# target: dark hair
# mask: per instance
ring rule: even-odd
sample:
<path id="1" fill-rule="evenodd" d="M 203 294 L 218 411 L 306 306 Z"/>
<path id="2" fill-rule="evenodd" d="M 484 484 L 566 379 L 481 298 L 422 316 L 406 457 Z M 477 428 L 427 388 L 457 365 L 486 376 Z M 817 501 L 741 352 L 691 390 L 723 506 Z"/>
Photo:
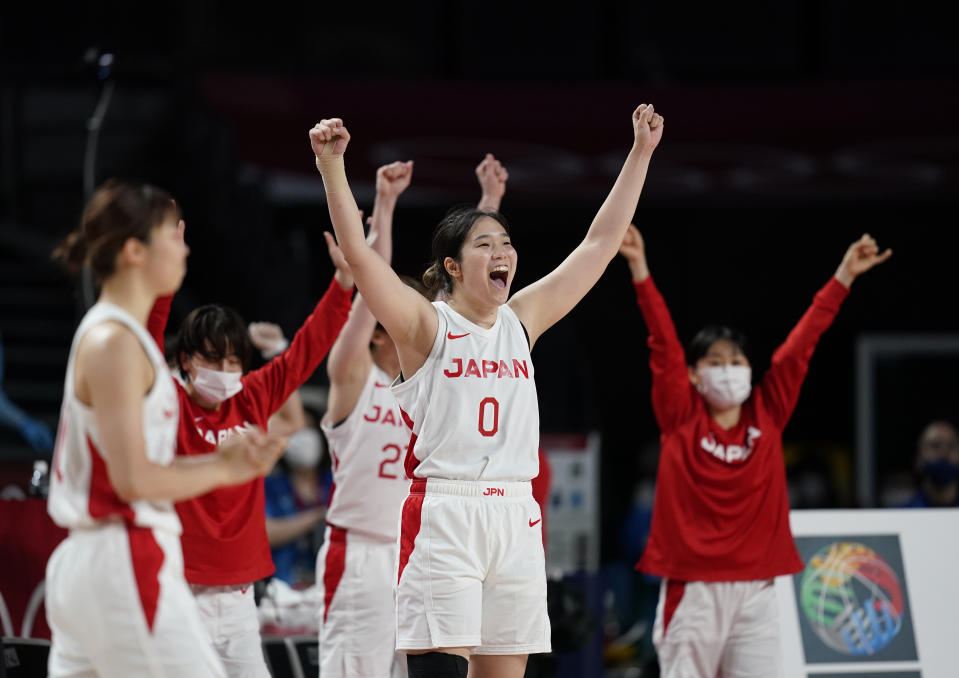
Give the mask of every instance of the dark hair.
<path id="1" fill-rule="evenodd" d="M 93 194 L 86 204 L 78 228 L 68 234 L 52 253 L 54 259 L 61 262 L 71 273 L 76 273 L 88 263 L 97 284 L 114 274 L 117 256 L 130 237 L 149 244 L 152 230 L 173 215 L 178 221 L 180 217 L 179 209 L 170 194 L 163 190 L 147 184 L 132 183 L 111 179 L 102 184 Z"/>
<path id="2" fill-rule="evenodd" d="M 443 262 L 448 257 L 460 262 L 462 248 L 468 234 L 475 223 L 482 217 L 488 217 L 497 221 L 509 235 L 509 226 L 504 216 L 496 211 L 484 211 L 472 206 L 464 206 L 451 209 L 435 228 L 432 240 L 432 262 L 421 278 L 429 293 L 428 299 L 432 300 L 441 291 L 452 292 L 452 280 Z"/>
<path id="3" fill-rule="evenodd" d="M 186 316 L 173 343 L 172 355 L 181 375 L 186 379 L 188 375 L 181 358 L 184 353 L 188 356 L 197 354 L 212 362 L 218 362 L 233 352 L 239 358 L 244 374 L 249 370 L 252 351 L 252 343 L 249 337 L 247 326 L 241 316 L 232 308 L 212 304 L 208 304 L 195 309 Z"/>
<path id="4" fill-rule="evenodd" d="M 746 355 L 747 344 L 745 335 L 741 331 L 727 326 L 715 325 L 709 325 L 698 332 L 689 344 L 686 354 L 688 365 L 693 366 L 708 353 L 710 347 L 717 341 L 724 340 L 729 341 L 738 347 L 739 351 Z"/>

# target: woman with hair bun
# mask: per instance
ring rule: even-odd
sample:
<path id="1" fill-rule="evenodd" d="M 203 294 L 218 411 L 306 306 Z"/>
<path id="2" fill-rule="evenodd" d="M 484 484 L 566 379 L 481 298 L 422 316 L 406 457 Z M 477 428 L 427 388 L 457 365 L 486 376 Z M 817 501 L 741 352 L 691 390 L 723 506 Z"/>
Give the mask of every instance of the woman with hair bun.
<path id="1" fill-rule="evenodd" d="M 172 503 L 224 486 L 242 483 L 267 472 L 284 449 L 284 442 L 255 430 L 229 440 L 208 455 L 186 459 L 174 457 L 179 410 L 172 379 L 162 354 L 144 326 L 156 298 L 177 290 L 185 274 L 188 249 L 183 240 L 183 224 L 176 204 L 166 192 L 151 186 L 109 181 L 97 190 L 86 205 L 80 225 L 53 254 L 73 272 L 87 264 L 102 289 L 96 304 L 85 314 L 75 334 L 69 355 L 59 428 L 51 472 L 48 511 L 57 524 L 71 531 L 51 557 L 46 572 L 46 612 L 53 636 L 48 668 L 50 676 L 222 676 L 226 675 L 202 625 L 195 600 L 185 582 L 179 538 L 181 527 Z"/>
<path id="2" fill-rule="evenodd" d="M 435 677 L 520 678 L 530 653 L 550 652 L 550 630 L 546 607 L 546 581 L 540 509 L 532 497 L 530 480 L 538 474 L 538 410 L 530 350 L 542 333 L 566 315 L 596 283 L 617 250 L 636 207 L 653 152 L 662 136 L 663 119 L 644 103 L 632 113 L 633 144 L 617 180 L 580 245 L 551 273 L 509 298 L 517 261 L 506 220 L 497 212 L 469 208 L 454 210 L 438 225 L 433 237 L 433 261 L 424 278 L 433 298 L 445 291 L 444 300 L 431 303 L 405 285 L 367 242 L 342 162 L 350 135 L 339 118 L 324 120 L 310 131 L 312 147 L 324 182 L 333 226 L 362 296 L 397 348 L 400 374 L 391 387 L 412 435 L 405 457 L 405 471 L 413 481 L 401 515 L 397 594 L 397 648 L 406 652 L 410 678 Z"/>

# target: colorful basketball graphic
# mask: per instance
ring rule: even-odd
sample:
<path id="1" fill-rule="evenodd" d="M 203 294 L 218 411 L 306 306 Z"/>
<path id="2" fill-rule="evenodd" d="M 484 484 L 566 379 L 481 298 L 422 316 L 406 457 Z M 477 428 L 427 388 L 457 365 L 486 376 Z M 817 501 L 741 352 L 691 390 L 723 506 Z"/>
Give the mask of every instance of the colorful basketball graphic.
<path id="1" fill-rule="evenodd" d="M 857 542 L 833 542 L 817 551 L 808 561 L 800 586 L 800 606 L 812 627 L 825 644 L 841 653 L 856 656 L 873 655 L 887 646 L 900 631 L 904 609 L 904 600 L 900 581 L 891 567 L 871 548 Z"/>

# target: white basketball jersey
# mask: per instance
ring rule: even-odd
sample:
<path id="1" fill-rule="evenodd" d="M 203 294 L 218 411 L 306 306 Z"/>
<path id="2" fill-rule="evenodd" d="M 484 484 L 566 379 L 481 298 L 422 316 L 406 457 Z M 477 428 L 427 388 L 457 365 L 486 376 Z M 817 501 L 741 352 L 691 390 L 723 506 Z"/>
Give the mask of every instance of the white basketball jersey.
<path id="1" fill-rule="evenodd" d="M 147 459 L 156 464 L 169 467 L 174 460 L 179 414 L 177 394 L 168 368 L 156 344 L 145 328 L 123 309 L 112 304 L 101 302 L 93 306 L 84 317 L 75 333 L 68 361 L 58 433 L 50 476 L 48 512 L 57 524 L 66 528 L 89 528 L 103 522 L 124 522 L 130 525 L 162 529 L 179 535 L 181 527 L 172 502 L 160 500 L 138 500 L 128 503 L 120 499 L 110 482 L 105 461 L 100 452 L 101 444 L 93 410 L 77 399 L 74 386 L 75 357 L 80 340 L 93 327 L 108 321 L 118 322 L 129 328 L 140 341 L 154 368 L 154 382 L 142 405 L 143 428 Z"/>
<path id="2" fill-rule="evenodd" d="M 539 418 L 533 367 L 525 331 L 519 319 L 508 305 L 499 306 L 496 322 L 488 329 L 473 323 L 442 302 L 434 302 L 438 317 L 437 337 L 425 364 L 407 380 L 393 382 L 392 391 L 406 416 L 413 433 L 406 459 L 406 471 L 411 478 L 442 478 L 458 480 L 527 481 L 538 475 Z"/>
<path id="3" fill-rule="evenodd" d="M 323 425 L 322 429 L 327 438 L 333 462 L 333 489 L 326 522 L 334 526 L 392 540 L 397 539 L 399 518 L 403 503 L 408 495 L 410 482 L 405 473 L 404 458 L 410 439 L 410 431 L 405 423 L 396 400 L 390 391 L 390 376 L 374 364 L 355 407 L 346 419 L 334 426 Z"/>

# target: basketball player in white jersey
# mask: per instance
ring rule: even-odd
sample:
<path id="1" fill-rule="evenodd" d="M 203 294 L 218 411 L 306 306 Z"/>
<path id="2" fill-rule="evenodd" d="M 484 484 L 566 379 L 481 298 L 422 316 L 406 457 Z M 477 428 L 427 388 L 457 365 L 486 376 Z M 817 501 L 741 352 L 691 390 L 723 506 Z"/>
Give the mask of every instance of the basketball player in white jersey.
<path id="1" fill-rule="evenodd" d="M 388 389 L 400 370 L 396 349 L 386 331 L 378 323 L 361 297 L 357 296 L 346 324 L 334 344 L 327 363 L 330 386 L 328 409 L 321 425 L 332 455 L 334 488 L 327 517 L 326 537 L 317 561 L 317 581 L 323 594 L 320 615 L 320 673 L 329 678 L 406 676 L 406 658 L 396 652 L 394 587 L 398 554 L 398 519 L 411 485 L 403 467 L 403 455 L 409 443 L 409 434 L 395 399 Z M 369 237 L 372 247 L 389 264 L 392 248 L 392 217 L 398 196 L 410 185 L 413 162 L 395 162 L 376 171 L 376 196 Z M 479 204 L 490 210 L 498 209 L 508 174 L 498 161 L 488 154 L 475 170 L 484 193 Z"/>
<path id="2" fill-rule="evenodd" d="M 74 271 L 86 262 L 103 289 L 96 304 L 88 311 L 76 331 L 68 362 L 61 416 L 51 475 L 48 509 L 56 524 L 70 529 L 70 535 L 55 551 L 47 565 L 45 606 L 52 635 L 49 676 L 69 676 L 226 676 L 200 620 L 197 606 L 185 582 L 179 538 L 180 524 L 172 502 L 202 494 L 218 486 L 240 483 L 267 472 L 281 452 L 284 441 L 255 432 L 231 440 L 204 458 L 174 459 L 178 414 L 176 394 L 165 360 L 144 326 L 156 297 L 177 290 L 184 276 L 187 250 L 177 208 L 168 194 L 154 187 L 110 181 L 96 191 L 85 208 L 80 228 L 68 237 L 54 255 Z"/>
<path id="3" fill-rule="evenodd" d="M 401 372 L 392 389 L 413 433 L 405 460 L 406 472 L 413 480 L 402 514 L 397 593 L 397 648 L 407 652 L 410 678 L 436 677 L 521 678 L 529 653 L 551 650 L 540 511 L 532 496 L 529 480 L 538 474 L 538 412 L 530 350 L 542 333 L 569 312 L 592 287 L 616 253 L 635 210 L 651 157 L 664 129 L 662 118 L 644 103 L 633 112 L 634 143 L 617 180 L 580 245 L 554 271 L 508 299 L 517 260 L 503 216 L 470 208 L 452 211 L 433 232 L 433 263 L 423 279 L 433 292 L 446 288 L 445 301 L 429 303 L 405 285 L 368 243 L 345 174 L 343 158 L 350 136 L 340 119 L 324 120 L 309 131 L 336 235 L 365 302 L 396 344 Z"/>

